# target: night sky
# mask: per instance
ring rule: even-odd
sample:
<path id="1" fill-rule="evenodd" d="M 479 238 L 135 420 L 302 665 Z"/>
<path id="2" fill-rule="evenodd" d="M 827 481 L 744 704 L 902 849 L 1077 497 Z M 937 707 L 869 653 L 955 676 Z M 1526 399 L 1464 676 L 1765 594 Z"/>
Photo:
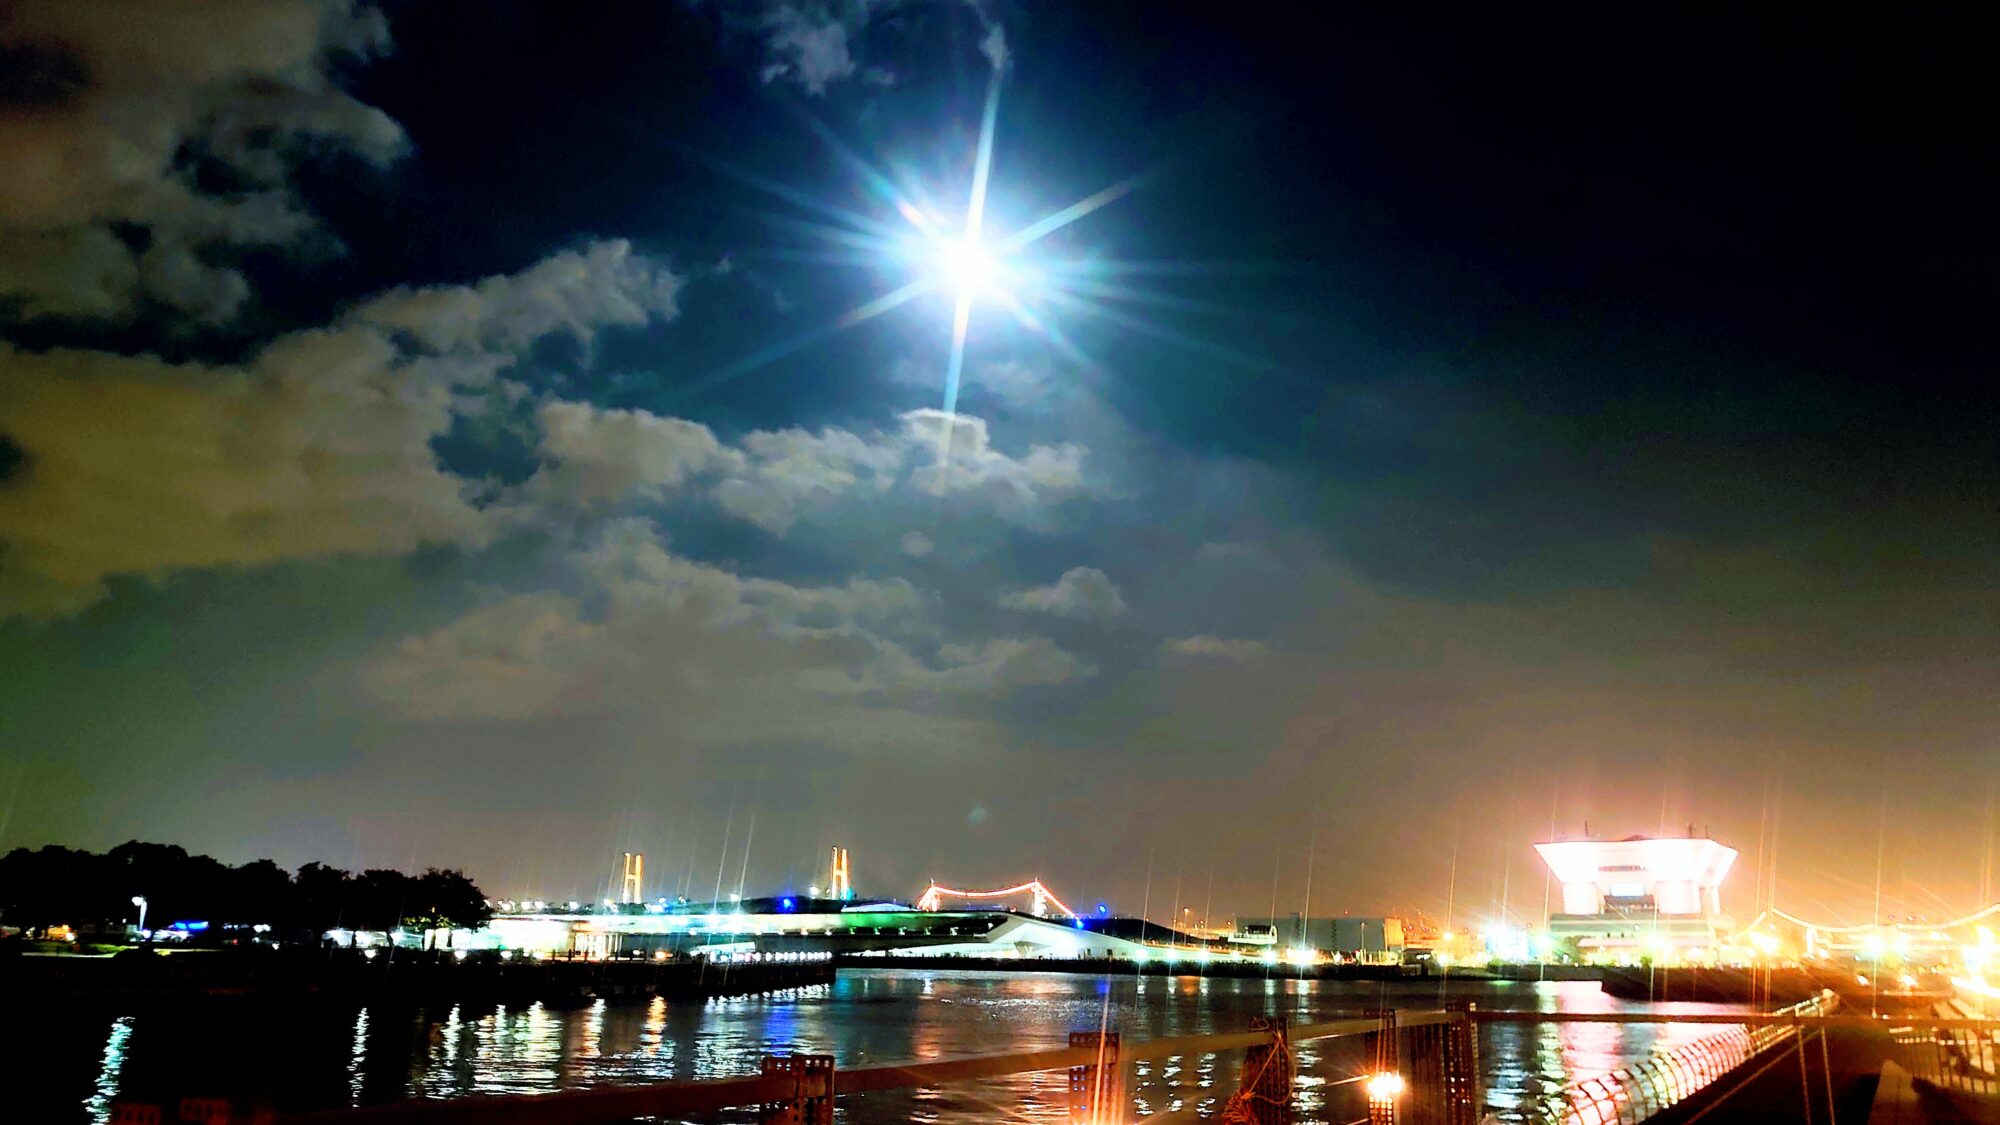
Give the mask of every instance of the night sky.
<path id="1" fill-rule="evenodd" d="M 464 867 L 494 895 L 603 896 L 622 850 L 646 852 L 653 894 L 803 888 L 843 844 L 864 894 L 1042 878 L 1072 902 L 1214 914 L 1425 912 L 1540 919 L 1545 883 L 1529 843 L 1559 835 L 1709 832 L 1744 852 L 1724 904 L 1858 921 L 1875 910 L 1953 916 L 1991 899 L 2000 817 L 2000 424 L 1996 372 L 1995 72 L 1972 25 L 1658 13 L 1655 22 L 1329 7 L 916 3 L 351 4 L 336 0 L 22 0 L 0 11 L 0 846 L 166 840 L 233 861 Z M 1014 253 L 971 307 L 955 421 L 944 413 L 956 291 L 946 285 L 837 331 L 844 314 L 939 271 L 898 202 L 953 232 L 965 221 L 988 93 L 997 87 L 986 242 L 1113 187 L 1104 203 Z"/>

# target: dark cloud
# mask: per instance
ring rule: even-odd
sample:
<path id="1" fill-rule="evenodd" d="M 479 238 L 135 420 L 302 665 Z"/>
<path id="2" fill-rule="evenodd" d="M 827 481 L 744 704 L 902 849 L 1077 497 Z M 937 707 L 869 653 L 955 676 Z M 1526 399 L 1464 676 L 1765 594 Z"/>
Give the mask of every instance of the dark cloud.
<path id="1" fill-rule="evenodd" d="M 89 71 L 80 53 L 60 41 L 0 43 L 0 104 L 12 108 L 44 108 L 60 106 L 75 100 L 89 87 Z"/>
<path id="2" fill-rule="evenodd" d="M 476 506 L 473 484 L 439 466 L 431 442 L 450 431 L 460 389 L 491 385 L 550 333 L 589 336 L 607 326 L 640 324 L 673 313 L 674 278 L 617 243 L 601 243 L 474 286 L 401 289 L 360 304 L 338 325 L 278 337 L 242 367 L 172 364 L 154 356 L 61 349 L 35 353 L 0 345 L 0 392 L 7 400 L 6 433 L 27 463 L 38 468 L 0 486 L 0 540 L 11 564 L 0 575 L 0 616 L 68 613 L 103 596 L 108 575 L 154 576 L 179 568 L 261 564 L 333 554 L 403 553 L 431 543 L 488 543 L 510 518 L 501 508 Z"/>
<path id="3" fill-rule="evenodd" d="M 373 9 L 345 0 L 287 0 L 277 3 L 14 4 L 0 33 L 15 88 L 0 96 L 0 145 L 11 155 L 0 178 L 0 294 L 20 317 L 128 321 L 148 301 L 197 326 L 231 321 L 250 297 L 248 279 L 224 259 L 243 248 L 294 244 L 313 226 L 289 185 L 295 138 L 312 137 L 382 163 L 401 153 L 404 137 L 392 119 L 338 89 L 329 71 L 336 56 L 373 53 L 386 47 L 386 22 Z M 192 173 L 191 148 L 233 179 L 231 190 L 212 190 Z"/>

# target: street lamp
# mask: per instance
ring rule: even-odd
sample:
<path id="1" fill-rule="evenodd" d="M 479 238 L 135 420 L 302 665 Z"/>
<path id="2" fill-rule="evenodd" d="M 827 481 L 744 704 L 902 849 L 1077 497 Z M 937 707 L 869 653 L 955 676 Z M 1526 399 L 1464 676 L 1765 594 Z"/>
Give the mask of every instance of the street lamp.
<path id="1" fill-rule="evenodd" d="M 139 909 L 138 928 L 143 937 L 146 930 L 145 920 L 148 901 L 144 895 L 135 895 L 129 901 Z"/>
<path id="2" fill-rule="evenodd" d="M 1396 1119 L 1395 1105 L 1407 1086 L 1403 1077 L 1395 1072 L 1385 1071 L 1374 1074 L 1365 1080 L 1364 1087 L 1370 1125 L 1393 1125 Z"/>

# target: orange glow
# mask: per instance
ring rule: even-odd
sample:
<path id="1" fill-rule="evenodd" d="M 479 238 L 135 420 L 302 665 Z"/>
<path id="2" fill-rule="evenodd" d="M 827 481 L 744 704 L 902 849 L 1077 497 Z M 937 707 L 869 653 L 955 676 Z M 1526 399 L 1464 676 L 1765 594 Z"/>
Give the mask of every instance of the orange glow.
<path id="1" fill-rule="evenodd" d="M 1401 1075 L 1393 1072 L 1382 1072 L 1370 1076 L 1363 1085 L 1369 1102 L 1384 1103 L 1391 1102 L 1404 1092 L 1405 1082 Z"/>

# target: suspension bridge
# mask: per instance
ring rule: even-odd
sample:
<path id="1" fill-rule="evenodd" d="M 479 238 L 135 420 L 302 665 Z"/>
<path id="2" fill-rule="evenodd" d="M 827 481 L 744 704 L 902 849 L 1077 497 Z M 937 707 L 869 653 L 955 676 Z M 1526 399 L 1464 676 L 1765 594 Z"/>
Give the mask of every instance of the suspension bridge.
<path id="1" fill-rule="evenodd" d="M 1030 903 L 1029 913 L 1038 918 L 1047 918 L 1053 913 L 1058 916 L 1073 919 L 1080 916 L 1036 878 L 1013 886 L 992 890 L 959 890 L 931 881 L 916 903 L 918 910 L 933 912 L 944 909 L 947 901 L 966 902 L 996 902 L 1026 896 Z"/>

